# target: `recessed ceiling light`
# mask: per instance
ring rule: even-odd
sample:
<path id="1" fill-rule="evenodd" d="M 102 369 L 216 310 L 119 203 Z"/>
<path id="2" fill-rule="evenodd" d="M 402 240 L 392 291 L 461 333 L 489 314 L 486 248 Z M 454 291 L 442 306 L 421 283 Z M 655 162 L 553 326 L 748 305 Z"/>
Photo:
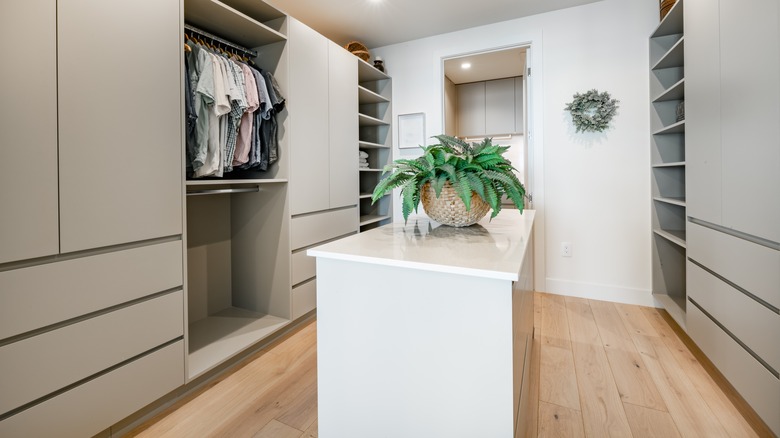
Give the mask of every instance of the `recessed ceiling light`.
<path id="1" fill-rule="evenodd" d="M 464 69 L 470 69 L 471 67 L 471 63 L 467 62 L 465 62 L 461 64 L 461 68 Z"/>

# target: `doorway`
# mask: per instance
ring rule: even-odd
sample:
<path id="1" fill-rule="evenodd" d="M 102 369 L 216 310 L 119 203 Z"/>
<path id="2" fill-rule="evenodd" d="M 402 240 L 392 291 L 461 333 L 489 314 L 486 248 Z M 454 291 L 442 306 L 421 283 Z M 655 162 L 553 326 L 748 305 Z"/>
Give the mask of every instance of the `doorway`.
<path id="1" fill-rule="evenodd" d="M 442 91 L 442 130 L 445 134 L 479 141 L 487 136 L 493 138 L 497 143 L 509 145 L 508 157 L 518 171 L 518 175 L 526 189 L 526 208 L 536 210 L 536 222 L 534 226 L 534 268 L 535 290 L 546 291 L 545 234 L 543 191 L 543 158 L 541 130 L 542 114 L 534 115 L 534 108 L 541 108 L 540 94 L 541 76 L 532 78 L 532 60 L 539 62 L 541 45 L 532 50 L 533 45 L 529 42 L 459 54 L 443 54 L 441 67 Z M 505 80 L 509 78 L 521 78 L 522 88 L 515 88 L 513 95 L 517 103 L 512 111 L 516 120 L 514 132 L 488 132 L 487 122 L 484 131 L 472 137 L 463 129 L 458 118 L 461 108 L 478 105 L 481 101 L 478 97 L 476 102 L 458 102 L 458 86 L 483 82 L 487 93 L 487 82 Z M 510 93 L 506 80 L 504 97 Z M 491 87 L 500 90 L 501 85 Z M 463 64 L 471 64 L 466 69 Z M 535 193 L 539 196 L 534 200 Z"/>
<path id="2" fill-rule="evenodd" d="M 532 208 L 533 166 L 529 166 L 531 151 L 528 140 L 528 62 L 529 46 L 523 45 L 455 56 L 443 59 L 443 134 L 463 139 L 470 143 L 490 137 L 494 143 L 510 147 L 506 155 L 518 172 L 518 176 L 525 186 L 527 194 L 526 208 Z"/>

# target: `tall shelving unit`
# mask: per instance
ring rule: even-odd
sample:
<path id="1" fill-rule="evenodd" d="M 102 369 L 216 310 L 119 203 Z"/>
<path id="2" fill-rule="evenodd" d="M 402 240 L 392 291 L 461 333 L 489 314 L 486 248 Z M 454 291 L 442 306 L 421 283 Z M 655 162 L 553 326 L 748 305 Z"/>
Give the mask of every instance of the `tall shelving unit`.
<path id="1" fill-rule="evenodd" d="M 681 327 L 685 328 L 686 296 L 686 199 L 685 120 L 677 120 L 677 107 L 685 98 L 683 0 L 678 0 L 649 38 L 650 51 L 651 147 L 652 215 L 652 262 L 653 294 Z"/>
<path id="2" fill-rule="evenodd" d="M 288 188 L 289 167 L 287 129 L 287 109 L 276 116 L 279 124 L 279 160 L 263 172 L 234 172 L 221 179 L 187 180 L 185 209 L 186 275 L 187 306 L 185 339 L 187 343 L 187 379 L 192 380 L 215 368 L 235 355 L 279 330 L 291 322 L 290 247 Z M 244 0 L 184 0 L 185 23 L 257 52 L 256 65 L 274 74 L 283 90 L 287 90 L 286 14 L 263 2 Z"/>
<path id="3" fill-rule="evenodd" d="M 390 163 L 392 158 L 392 110 L 391 106 L 392 92 L 392 82 L 390 77 L 363 60 L 358 58 L 359 137 L 358 150 L 368 153 L 369 168 L 361 168 L 359 174 L 359 224 L 361 232 L 390 223 L 392 219 L 392 196 L 388 194 L 372 205 L 371 198 L 374 188 L 381 178 L 384 166 Z"/>

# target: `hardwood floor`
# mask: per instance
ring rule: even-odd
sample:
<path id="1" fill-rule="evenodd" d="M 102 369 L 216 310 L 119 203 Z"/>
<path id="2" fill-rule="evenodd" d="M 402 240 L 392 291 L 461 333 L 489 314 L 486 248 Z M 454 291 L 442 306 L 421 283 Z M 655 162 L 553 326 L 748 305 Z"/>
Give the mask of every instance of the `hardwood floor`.
<path id="1" fill-rule="evenodd" d="M 758 435 L 657 309 L 537 293 L 535 298 L 533 392 L 538 394 L 535 416 L 527 426 L 531 436 L 546 437 L 754 437 Z M 134 430 L 129 436 L 148 437 L 206 437 L 317 438 L 316 361 L 316 323 L 312 322 L 271 347 L 259 353 L 242 367 L 205 390 Z"/>

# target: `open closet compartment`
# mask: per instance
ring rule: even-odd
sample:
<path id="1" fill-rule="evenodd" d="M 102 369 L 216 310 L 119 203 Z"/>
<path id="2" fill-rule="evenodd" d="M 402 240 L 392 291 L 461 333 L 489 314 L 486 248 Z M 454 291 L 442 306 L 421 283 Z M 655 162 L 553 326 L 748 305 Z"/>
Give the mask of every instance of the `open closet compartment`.
<path id="1" fill-rule="evenodd" d="M 290 245 L 288 191 L 289 163 L 287 125 L 287 108 L 276 114 L 278 129 L 278 160 L 265 171 L 235 171 L 222 178 L 190 179 L 186 181 L 186 274 L 187 305 L 185 338 L 187 342 L 187 377 L 189 381 L 201 376 L 289 324 L 291 320 L 290 271 Z M 259 68 L 273 73 L 284 95 L 287 89 L 286 15 L 261 1 L 229 0 L 184 0 L 185 24 L 257 53 L 253 61 Z"/>
<path id="2" fill-rule="evenodd" d="M 682 328 L 686 328 L 686 182 L 685 117 L 684 106 L 685 92 L 683 0 L 678 0 L 649 38 L 650 69 L 651 135 L 652 237 L 652 263 L 653 295 Z"/>
<path id="3" fill-rule="evenodd" d="M 366 160 L 369 166 L 361 165 L 359 175 L 359 221 L 360 231 L 364 231 L 392 222 L 392 195 L 388 194 L 372 205 L 371 198 L 374 188 L 381 179 L 384 166 L 392 162 L 392 81 L 390 77 L 366 62 L 358 59 L 359 133 L 359 147 L 361 161 Z"/>

